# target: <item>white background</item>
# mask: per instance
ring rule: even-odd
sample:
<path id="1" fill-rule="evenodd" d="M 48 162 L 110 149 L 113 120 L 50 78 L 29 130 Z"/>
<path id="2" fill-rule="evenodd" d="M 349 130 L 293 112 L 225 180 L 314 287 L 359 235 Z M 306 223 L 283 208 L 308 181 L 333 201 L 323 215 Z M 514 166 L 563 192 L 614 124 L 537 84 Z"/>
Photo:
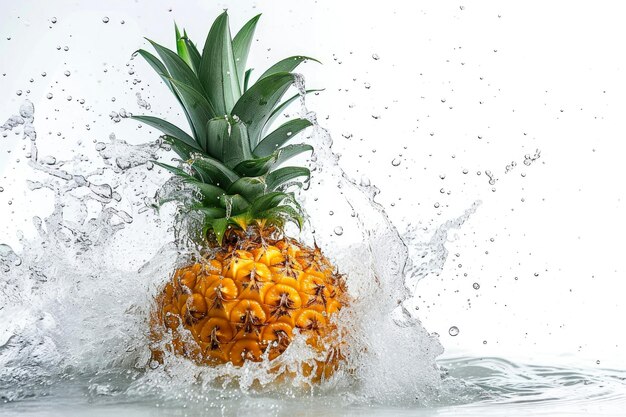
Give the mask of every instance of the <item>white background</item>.
<path id="1" fill-rule="evenodd" d="M 492 355 L 536 362 L 562 362 L 581 366 L 626 368 L 626 336 L 622 324 L 626 313 L 623 257 L 626 222 L 624 218 L 624 178 L 626 30 L 622 2 L 534 1 L 375 2 L 330 0 L 253 2 L 171 1 L 10 1 L 0 3 L 0 123 L 17 112 L 25 97 L 34 102 L 41 152 L 64 159 L 79 151 L 93 150 L 93 141 L 105 139 L 111 132 L 134 144 L 154 138 L 131 122 L 114 124 L 107 115 L 122 108 L 140 114 L 135 93 L 139 88 L 155 114 L 169 109 L 173 101 L 147 65 L 136 60 L 126 66 L 133 51 L 146 45 L 143 35 L 172 48 L 174 19 L 200 44 L 217 12 L 228 6 L 233 29 L 257 13 L 263 12 L 249 64 L 260 71 L 282 57 L 303 53 L 323 61 L 302 68 L 310 88 L 325 87 L 325 91 L 307 102 L 331 132 L 344 169 L 354 178 L 368 177 L 382 190 L 378 198 L 402 233 L 409 223 L 431 228 L 463 213 L 475 200 L 482 200 L 481 206 L 448 245 L 451 255 L 442 274 L 420 282 L 420 315 L 427 329 L 439 333 L 448 354 Z M 0 241 L 15 245 L 15 230 L 29 231 L 32 214 L 45 215 L 49 207 L 26 189 L 25 141 L 11 133 L 0 142 Z M 529 167 L 523 164 L 525 154 L 534 155 L 538 148 L 542 156 Z M 456 338 L 447 334 L 453 324 L 461 330 Z M 486 171 L 492 171 L 497 183 L 490 186 Z M 518 165 L 507 174 L 504 168 L 514 160 Z M 143 81 L 131 91 L 134 77 Z"/>

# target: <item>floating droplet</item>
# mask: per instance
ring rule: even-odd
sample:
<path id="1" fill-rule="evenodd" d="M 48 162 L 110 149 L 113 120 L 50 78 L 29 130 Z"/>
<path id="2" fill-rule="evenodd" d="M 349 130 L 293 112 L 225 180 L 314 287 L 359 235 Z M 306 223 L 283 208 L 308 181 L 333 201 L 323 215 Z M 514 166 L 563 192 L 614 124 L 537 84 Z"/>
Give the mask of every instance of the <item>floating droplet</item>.
<path id="1" fill-rule="evenodd" d="M 380 58 L 378 54 L 374 53 L 373 55 L 372 53 L 372 58 L 375 60 L 379 60 Z"/>
<path id="2" fill-rule="evenodd" d="M 391 163 L 393 167 L 394 166 L 396 167 L 399 166 L 401 164 L 401 160 L 398 158 L 394 158 Z"/>
<path id="3" fill-rule="evenodd" d="M 69 70 L 66 70 L 64 73 L 65 76 L 68 77 L 71 75 L 71 74 Z"/>
<path id="4" fill-rule="evenodd" d="M 53 94 L 51 93 L 49 93 L 46 95 L 47 99 L 51 99 L 53 98 Z"/>
<path id="5" fill-rule="evenodd" d="M 106 16 L 102 18 L 102 22 L 104 23 L 108 23 L 110 19 L 108 18 L 110 17 L 106 17 Z"/>
<path id="6" fill-rule="evenodd" d="M 52 156 L 48 156 L 41 159 L 41 162 L 48 165 L 52 165 L 56 164 L 56 158 Z"/>
<path id="7" fill-rule="evenodd" d="M 56 17 L 52 17 L 51 19 L 51 23 L 55 24 L 56 22 L 57 24 L 57 19 Z"/>
<path id="8" fill-rule="evenodd" d="M 343 233 L 343 228 L 340 226 L 338 226 L 334 228 L 334 232 L 337 236 L 341 236 Z"/>
<path id="9" fill-rule="evenodd" d="M 450 336 L 457 336 L 459 334 L 459 330 L 458 327 L 454 326 L 452 326 L 451 328 L 450 326 L 449 332 Z"/>

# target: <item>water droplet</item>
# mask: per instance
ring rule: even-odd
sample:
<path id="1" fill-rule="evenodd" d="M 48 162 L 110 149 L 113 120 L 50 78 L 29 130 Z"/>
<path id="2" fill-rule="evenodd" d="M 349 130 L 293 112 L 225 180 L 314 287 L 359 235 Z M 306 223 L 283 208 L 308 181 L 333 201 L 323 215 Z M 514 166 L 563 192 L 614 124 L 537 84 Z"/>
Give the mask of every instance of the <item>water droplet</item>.
<path id="1" fill-rule="evenodd" d="M 480 287 L 479 283 L 474 282 L 476 283 L 473 284 L 473 288 L 476 290 L 480 289 Z"/>
<path id="2" fill-rule="evenodd" d="M 63 49 L 65 51 L 69 51 L 69 47 L 68 46 L 64 46 Z"/>
<path id="3" fill-rule="evenodd" d="M 51 23 L 55 24 L 56 22 L 57 24 L 57 19 L 56 17 L 52 17 L 51 19 Z"/>
<path id="4" fill-rule="evenodd" d="M 364 86 L 366 89 L 370 89 L 371 87 L 370 83 L 366 82 L 365 81 Z"/>
<path id="5" fill-rule="evenodd" d="M 330 210 L 332 211 L 329 211 L 329 215 L 331 216 L 334 215 L 334 211 Z"/>
<path id="6" fill-rule="evenodd" d="M 56 164 L 56 158 L 52 156 L 48 156 L 41 159 L 41 162 L 48 165 L 52 165 Z"/>
<path id="7" fill-rule="evenodd" d="M 454 326 L 452 326 L 451 328 L 450 326 L 449 332 L 450 336 L 457 336 L 459 334 L 459 330 L 458 327 Z"/>
<path id="8" fill-rule="evenodd" d="M 437 201 L 434 205 L 435 208 L 439 208 L 440 206 L 440 205 Z"/>
<path id="9" fill-rule="evenodd" d="M 487 343 L 487 341 L 485 340 L 483 340 L 483 344 L 486 345 Z"/>
<path id="10" fill-rule="evenodd" d="M 22 94 L 22 90 L 17 90 L 16 93 L 16 95 L 21 96 Z"/>
<path id="11" fill-rule="evenodd" d="M 49 93 L 46 95 L 47 99 L 51 99 L 53 98 L 53 94 L 51 93 Z"/>
<path id="12" fill-rule="evenodd" d="M 106 17 L 106 16 L 102 18 L 102 22 L 104 23 L 108 23 L 110 19 L 108 18 L 110 17 Z"/>
<path id="13" fill-rule="evenodd" d="M 334 232 L 337 236 L 341 236 L 343 233 L 343 228 L 340 226 L 338 226 L 334 228 Z"/>
<path id="14" fill-rule="evenodd" d="M 47 73 L 46 72 L 42 72 L 41 75 L 42 77 L 46 77 Z"/>
<path id="15" fill-rule="evenodd" d="M 600 364 L 600 360 L 597 360 L 596 363 L 598 366 Z"/>
<path id="16" fill-rule="evenodd" d="M 380 58 L 378 54 L 374 53 L 373 55 L 372 53 L 372 58 L 375 60 L 379 60 Z"/>
<path id="17" fill-rule="evenodd" d="M 401 164 L 401 160 L 398 158 L 394 158 L 391 163 L 392 165 L 392 166 L 396 167 L 400 165 Z"/>
<path id="18" fill-rule="evenodd" d="M 71 74 L 69 70 L 66 70 L 64 73 L 65 76 L 68 77 L 71 75 Z"/>

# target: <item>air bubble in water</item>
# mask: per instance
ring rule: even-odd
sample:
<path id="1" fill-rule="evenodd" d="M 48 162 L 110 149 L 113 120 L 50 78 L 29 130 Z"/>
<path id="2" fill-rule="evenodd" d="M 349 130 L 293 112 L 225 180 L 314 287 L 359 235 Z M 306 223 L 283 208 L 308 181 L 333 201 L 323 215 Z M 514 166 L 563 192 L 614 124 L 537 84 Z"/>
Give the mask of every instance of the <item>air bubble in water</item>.
<path id="1" fill-rule="evenodd" d="M 65 76 L 68 77 L 71 75 L 71 74 L 69 70 L 66 70 L 64 73 Z"/>
<path id="2" fill-rule="evenodd" d="M 478 290 L 480 287 L 479 283 L 474 282 L 476 283 L 473 284 L 473 288 L 476 290 Z"/>
<path id="3" fill-rule="evenodd" d="M 457 336 L 459 334 L 459 330 L 458 327 L 454 326 L 452 326 L 451 328 L 450 326 L 449 332 L 450 336 Z"/>
<path id="4" fill-rule="evenodd" d="M 57 24 L 57 19 L 56 17 L 52 17 L 51 19 L 51 23 L 55 24 L 56 22 Z"/>
<path id="5" fill-rule="evenodd" d="M 46 96 L 47 99 L 51 99 L 53 98 L 53 94 L 52 93 L 48 93 Z"/>
<path id="6" fill-rule="evenodd" d="M 108 19 L 110 18 L 106 16 L 102 18 L 102 22 L 104 23 L 108 23 L 110 19 Z"/>
<path id="7" fill-rule="evenodd" d="M 338 236 L 344 235 L 343 234 L 343 228 L 340 226 L 338 226 L 334 228 L 334 233 Z"/>
<path id="8" fill-rule="evenodd" d="M 391 163 L 392 165 L 392 166 L 396 167 L 400 165 L 401 164 L 401 160 L 397 158 L 394 158 Z"/>
<path id="9" fill-rule="evenodd" d="M 379 60 L 380 58 L 378 54 L 374 53 L 373 55 L 372 53 L 372 58 L 375 60 Z"/>

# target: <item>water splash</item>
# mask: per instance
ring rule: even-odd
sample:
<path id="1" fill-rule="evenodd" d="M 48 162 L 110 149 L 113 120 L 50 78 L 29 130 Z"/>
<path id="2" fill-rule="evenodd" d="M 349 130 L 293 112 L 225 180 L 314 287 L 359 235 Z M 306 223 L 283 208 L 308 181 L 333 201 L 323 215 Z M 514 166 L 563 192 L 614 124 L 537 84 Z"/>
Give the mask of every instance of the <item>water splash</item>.
<path id="1" fill-rule="evenodd" d="M 3 299 L 0 304 L 0 393 L 8 401 L 51 392 L 59 379 L 69 382 L 83 377 L 90 396 L 137 395 L 200 402 L 208 395 L 237 397 L 258 394 L 285 397 L 300 392 L 324 392 L 326 396 L 346 395 L 351 403 L 431 403 L 445 388 L 434 359 L 444 351 L 437 338 L 429 334 L 403 305 L 414 295 L 414 281 L 441 267 L 447 255 L 442 236 L 465 221 L 457 219 L 443 225 L 433 238 L 416 244 L 415 236 L 408 247 L 379 204 L 374 201 L 378 190 L 367 182 L 354 183 L 340 168 L 329 133 L 316 123 L 316 116 L 305 107 L 303 78 L 297 77 L 297 86 L 301 94 L 301 114 L 315 123 L 309 140 L 317 150 L 311 164 L 313 179 L 301 197 L 310 219 L 301 237 L 306 241 L 318 243 L 348 278 L 348 289 L 354 302 L 339 314 L 347 344 L 345 369 L 321 386 L 310 386 L 302 375 L 293 379 L 293 384 L 276 386 L 277 375 L 264 363 L 248 363 L 241 369 L 228 365 L 213 368 L 199 367 L 183 358 L 167 357 L 164 365 L 153 369 L 149 361 L 147 322 L 152 300 L 165 278 L 185 256 L 175 244 L 158 245 L 170 241 L 171 216 L 146 210 L 146 200 L 168 194 L 157 185 L 165 180 L 161 174 L 147 176 L 163 147 L 160 142 L 131 145 L 113 135 L 94 145 L 101 159 L 98 164 L 81 157 L 49 164 L 38 156 L 32 103 L 26 102 L 18 115 L 7 122 L 11 129 L 21 126 L 31 143 L 29 164 L 38 177 L 27 180 L 31 191 L 46 189 L 53 192 L 53 213 L 33 220 L 39 237 L 19 240 L 23 248 L 18 254 L 3 245 L 1 254 Z M 279 359 L 289 372 L 312 352 L 298 337 Z M 434 260 L 416 265 L 409 260 L 416 249 Z M 152 260 L 130 267 L 123 261 L 133 254 L 138 259 L 152 254 Z M 322 221 L 332 210 L 336 224 Z M 142 247 L 138 242 L 152 241 L 152 248 Z M 166 227 L 157 227 L 164 217 Z M 176 186 L 167 181 L 165 188 Z"/>

